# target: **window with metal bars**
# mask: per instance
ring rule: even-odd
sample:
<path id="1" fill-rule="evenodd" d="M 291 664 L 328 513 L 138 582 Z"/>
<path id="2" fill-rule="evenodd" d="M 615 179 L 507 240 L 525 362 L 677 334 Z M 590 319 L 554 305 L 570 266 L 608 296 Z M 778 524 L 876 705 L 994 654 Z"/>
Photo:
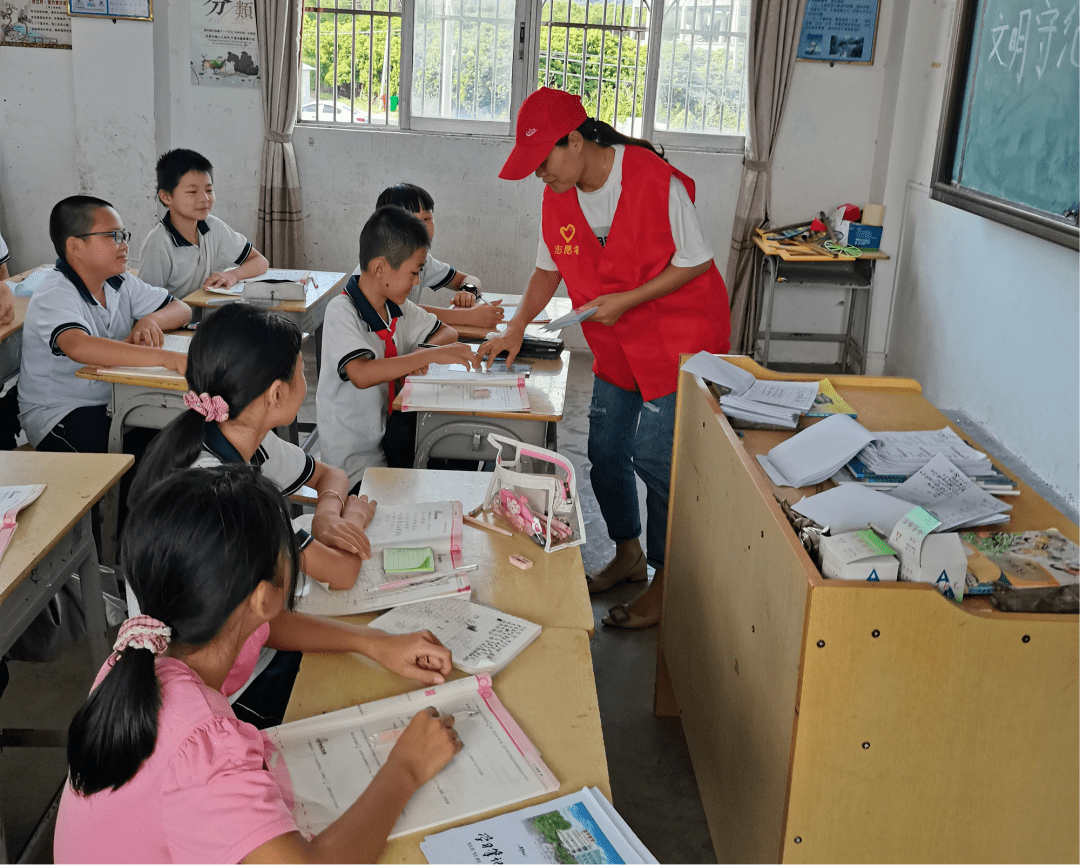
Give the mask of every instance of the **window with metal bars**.
<path id="1" fill-rule="evenodd" d="M 328 0 L 305 4 L 301 56 L 303 76 L 298 109 L 299 121 L 511 135 L 511 119 L 522 99 L 540 85 L 556 87 L 580 94 L 589 112 L 630 135 L 698 148 L 740 146 L 746 123 L 746 36 L 750 0 Z"/>

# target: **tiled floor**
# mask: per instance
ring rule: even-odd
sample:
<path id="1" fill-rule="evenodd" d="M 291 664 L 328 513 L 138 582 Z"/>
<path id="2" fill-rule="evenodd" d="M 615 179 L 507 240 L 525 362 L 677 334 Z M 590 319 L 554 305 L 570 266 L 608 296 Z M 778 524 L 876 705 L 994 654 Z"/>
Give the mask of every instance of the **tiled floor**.
<path id="1" fill-rule="evenodd" d="M 638 586 L 615 588 L 593 603 L 597 628 L 591 646 L 615 806 L 661 862 L 715 862 L 715 858 L 678 718 L 655 718 L 652 707 L 657 630 L 630 632 L 610 630 L 599 623 L 608 606 L 631 598 L 642 589 Z M 80 643 L 49 664 L 11 663 L 11 683 L 0 702 L 0 727 L 66 727 L 93 679 L 85 645 Z M 0 811 L 12 857 L 16 856 L 65 775 L 64 755 L 60 749 L 7 749 L 0 753 Z M 584 352 L 573 356 L 565 415 L 559 429 L 559 450 L 570 457 L 578 473 L 588 540 L 582 551 L 587 569 L 597 568 L 610 556 L 613 546 L 606 536 L 596 503 L 589 493 L 586 450 L 587 411 L 591 393 L 591 356 Z M 314 418 L 314 358 L 308 358 L 309 398 L 300 415 L 301 421 Z M 46 843 L 32 861 L 51 862 L 51 829 Z"/>

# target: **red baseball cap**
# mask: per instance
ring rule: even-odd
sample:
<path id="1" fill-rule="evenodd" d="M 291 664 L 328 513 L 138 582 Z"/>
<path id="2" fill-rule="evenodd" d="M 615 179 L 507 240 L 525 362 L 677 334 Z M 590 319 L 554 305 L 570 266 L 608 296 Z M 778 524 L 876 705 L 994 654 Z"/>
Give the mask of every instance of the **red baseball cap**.
<path id="1" fill-rule="evenodd" d="M 543 87 L 531 94 L 522 104 L 518 112 L 514 147 L 499 174 L 500 179 L 520 180 L 533 173 L 542 164 L 557 142 L 582 124 L 588 117 L 580 96 L 555 89 Z"/>

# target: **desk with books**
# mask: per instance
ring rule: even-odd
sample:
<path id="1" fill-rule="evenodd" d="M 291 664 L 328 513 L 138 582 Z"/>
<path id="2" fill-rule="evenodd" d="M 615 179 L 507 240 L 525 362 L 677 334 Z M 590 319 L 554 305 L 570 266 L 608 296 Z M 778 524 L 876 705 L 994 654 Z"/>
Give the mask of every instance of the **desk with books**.
<path id="1" fill-rule="evenodd" d="M 1078 615 L 1000 613 L 979 597 L 956 604 L 925 584 L 849 582 L 823 579 L 773 497 L 793 502 L 828 485 L 799 490 L 773 487 L 756 460 L 790 433 L 733 430 L 703 380 L 684 372 L 680 376 L 668 535 L 669 566 L 658 656 L 658 712 L 678 707 L 719 861 L 1076 861 L 1080 781 Z M 950 424 L 909 379 L 833 376 L 832 382 L 869 430 L 939 429 Z M 1021 481 L 1006 531 L 1055 527 L 1076 542 L 1077 527 Z M 763 378 L 784 378 L 742 358 L 727 358 Z"/>

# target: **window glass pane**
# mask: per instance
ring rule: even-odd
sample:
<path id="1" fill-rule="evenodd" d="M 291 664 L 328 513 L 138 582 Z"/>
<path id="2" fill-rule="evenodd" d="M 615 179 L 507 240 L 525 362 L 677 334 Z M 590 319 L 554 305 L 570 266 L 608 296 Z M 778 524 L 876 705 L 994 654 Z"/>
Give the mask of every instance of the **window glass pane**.
<path id="1" fill-rule="evenodd" d="M 416 0 L 414 18 L 413 76 L 411 112 L 414 117 L 500 121 L 508 122 L 511 96 L 512 69 L 515 41 L 515 5 L 513 0 Z"/>
<path id="2" fill-rule="evenodd" d="M 746 39 L 750 0 L 666 0 L 662 28 L 654 130 L 661 131 L 739 135 L 746 133 Z"/>
<path id="3" fill-rule="evenodd" d="M 305 122 L 370 123 L 381 125 L 397 125 L 400 74 L 401 28 L 401 0 L 324 0 L 320 3 L 305 3 L 301 44 L 301 78 L 298 101 L 298 118 Z"/>
<path id="4" fill-rule="evenodd" d="M 548 86 L 580 94 L 589 114 L 607 122 L 626 134 L 640 136 L 642 127 L 650 4 L 647 0 L 544 0 L 541 7 L 538 86 Z"/>

